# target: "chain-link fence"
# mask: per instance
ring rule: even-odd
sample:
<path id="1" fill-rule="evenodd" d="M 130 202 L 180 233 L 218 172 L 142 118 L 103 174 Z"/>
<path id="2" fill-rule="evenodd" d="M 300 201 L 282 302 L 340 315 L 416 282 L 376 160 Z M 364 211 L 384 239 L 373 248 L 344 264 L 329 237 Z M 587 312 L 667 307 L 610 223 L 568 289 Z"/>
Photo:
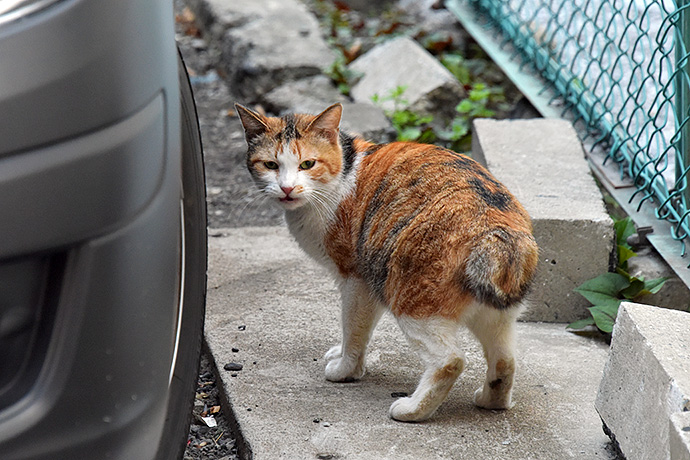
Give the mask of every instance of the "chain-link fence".
<path id="1" fill-rule="evenodd" d="M 606 147 L 606 162 L 616 162 L 623 178 L 634 183 L 640 204 L 654 203 L 656 217 L 670 222 L 672 237 L 682 242 L 682 253 L 690 235 L 690 185 L 687 180 L 690 167 L 690 66 L 688 52 L 690 45 L 690 0 L 448 0 L 448 4 L 455 4 L 476 9 L 500 30 L 504 44 L 515 50 L 516 58 L 538 72 L 548 83 L 552 92 L 585 124 L 592 144 Z"/>

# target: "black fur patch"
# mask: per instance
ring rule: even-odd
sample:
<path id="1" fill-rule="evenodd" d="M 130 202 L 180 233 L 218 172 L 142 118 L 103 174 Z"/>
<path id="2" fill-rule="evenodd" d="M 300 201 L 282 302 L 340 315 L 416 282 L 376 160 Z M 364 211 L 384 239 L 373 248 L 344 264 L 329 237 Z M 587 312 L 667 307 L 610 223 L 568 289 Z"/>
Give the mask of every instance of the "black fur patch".
<path id="1" fill-rule="evenodd" d="M 343 155 L 343 174 L 345 175 L 349 174 L 352 169 L 357 153 L 354 147 L 354 137 L 348 134 L 341 131 L 339 136 L 340 144 L 342 149 Z"/>
<path id="2" fill-rule="evenodd" d="M 380 300 L 385 302 L 385 286 L 388 275 L 388 268 L 392 251 L 388 248 L 373 248 L 367 244 L 372 221 L 383 206 L 383 202 L 380 197 L 387 185 L 387 181 L 383 180 L 379 185 L 372 199 L 366 209 L 356 246 L 356 263 L 357 269 L 360 274 L 369 285 Z"/>
<path id="3" fill-rule="evenodd" d="M 512 198 L 507 193 L 503 192 L 500 188 L 496 191 L 492 191 L 487 188 L 485 182 L 477 178 L 473 178 L 468 181 L 469 184 L 475 192 L 488 206 L 504 211 L 510 208 L 512 204 Z"/>
<path id="4" fill-rule="evenodd" d="M 285 128 L 277 136 L 279 141 L 283 140 L 286 142 L 290 142 L 291 140 L 298 139 L 302 136 L 300 134 L 296 128 L 296 120 L 295 115 L 289 114 L 282 117 L 285 123 Z"/>
<path id="5" fill-rule="evenodd" d="M 367 156 L 375 153 L 380 149 L 386 145 L 387 144 L 376 144 L 372 146 L 368 149 L 368 150 L 364 152 L 364 156 Z"/>

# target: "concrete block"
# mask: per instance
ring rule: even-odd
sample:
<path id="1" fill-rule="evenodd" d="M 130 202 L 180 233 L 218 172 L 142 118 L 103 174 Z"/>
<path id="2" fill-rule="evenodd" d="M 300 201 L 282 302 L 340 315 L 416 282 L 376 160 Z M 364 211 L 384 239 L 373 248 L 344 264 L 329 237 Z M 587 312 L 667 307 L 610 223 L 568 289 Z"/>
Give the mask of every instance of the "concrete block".
<path id="1" fill-rule="evenodd" d="M 688 459 L 688 434 L 685 427 L 689 426 L 690 394 L 690 313 L 631 303 L 622 303 L 613 332 L 611 349 L 596 399 L 595 406 L 605 425 L 615 438 L 627 460 L 651 460 Z"/>
<path id="2" fill-rule="evenodd" d="M 375 93 L 382 97 L 386 96 L 398 86 L 407 86 L 404 97 L 408 104 L 402 104 L 399 108 L 407 108 L 419 113 L 427 113 L 448 118 L 453 116 L 457 104 L 465 95 L 464 90 L 455 77 L 429 53 L 413 40 L 407 37 L 400 37 L 376 46 L 350 64 L 351 69 L 364 75 L 352 88 L 351 94 L 355 102 L 370 102 Z M 393 101 L 386 101 L 381 105 L 388 110 L 394 110 Z"/>
<path id="3" fill-rule="evenodd" d="M 464 30 L 453 13 L 443 7 L 438 0 L 399 0 L 397 4 L 397 8 L 403 11 L 413 19 L 415 24 L 419 29 L 432 33 L 434 37 L 442 37 L 451 39 L 454 47 L 458 49 L 464 49 L 469 38 L 469 34 Z"/>
<path id="4" fill-rule="evenodd" d="M 335 102 L 346 102 L 347 98 L 339 92 L 330 78 L 324 75 L 318 75 L 312 77 L 286 82 L 263 96 L 263 105 L 267 111 L 278 114 L 291 113 L 318 113 Z"/>
<path id="5" fill-rule="evenodd" d="M 600 192 L 593 180 L 578 137 L 568 121 L 556 119 L 509 120 L 504 121 L 482 119 L 474 121 L 472 156 L 487 167 L 523 204 L 532 218 L 535 237 L 540 248 L 540 261 L 536 278 L 529 299 L 529 308 L 521 319 L 529 321 L 570 322 L 589 316 L 586 308 L 590 303 L 572 290 L 583 282 L 608 271 L 615 238 L 612 221 L 606 212 Z"/>
<path id="6" fill-rule="evenodd" d="M 221 43 L 223 60 L 230 83 L 246 101 L 261 101 L 261 96 L 285 82 L 319 74 L 335 59 L 335 55 L 322 38 L 317 21 L 304 4 L 296 0 L 192 0 L 192 8 L 214 40 Z"/>
<path id="7" fill-rule="evenodd" d="M 670 426 L 670 460 L 690 460 L 690 412 L 683 412 L 681 413 L 675 413 L 671 415 Z"/>
<path id="8" fill-rule="evenodd" d="M 659 293 L 641 298 L 641 303 L 684 311 L 690 310 L 690 291 L 687 286 L 676 274 L 673 270 L 653 248 L 644 248 L 636 251 L 639 257 L 630 258 L 628 262 L 629 271 L 631 275 L 648 279 L 664 277 L 668 278 L 663 288 Z"/>
<path id="9" fill-rule="evenodd" d="M 304 113 L 317 114 L 333 103 L 340 101 L 343 105 L 343 113 L 341 127 L 344 131 L 361 136 L 368 140 L 379 143 L 392 141 L 395 137 L 395 131 L 381 108 L 370 103 L 346 102 L 346 98 L 335 88 L 328 77 L 321 75 L 283 84 L 269 93 L 264 98 L 265 108 L 271 112 L 280 114 L 291 113 Z"/>
<path id="10" fill-rule="evenodd" d="M 343 130 L 350 133 L 359 135 L 370 141 L 378 143 L 384 143 L 394 140 L 395 136 L 395 131 L 381 108 L 367 103 L 355 103 L 343 103 L 343 115 L 341 125 Z"/>

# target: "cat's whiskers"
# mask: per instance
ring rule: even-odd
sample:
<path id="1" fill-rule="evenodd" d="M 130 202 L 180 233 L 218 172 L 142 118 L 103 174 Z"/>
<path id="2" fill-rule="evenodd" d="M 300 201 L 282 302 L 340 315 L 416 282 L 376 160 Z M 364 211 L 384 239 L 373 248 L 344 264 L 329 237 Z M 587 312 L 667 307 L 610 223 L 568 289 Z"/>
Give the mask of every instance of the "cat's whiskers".
<path id="1" fill-rule="evenodd" d="M 266 187 L 260 190 L 258 189 L 250 189 L 246 190 L 250 193 L 246 193 L 243 195 L 249 198 L 238 212 L 238 215 L 243 215 L 247 210 L 250 205 L 263 206 L 265 201 L 271 197 L 265 191 Z"/>
<path id="2" fill-rule="evenodd" d="M 317 213 L 323 224 L 327 224 L 331 222 L 335 219 L 335 212 L 339 203 L 339 198 L 333 190 L 313 189 L 311 195 L 311 203 L 314 209 Z"/>

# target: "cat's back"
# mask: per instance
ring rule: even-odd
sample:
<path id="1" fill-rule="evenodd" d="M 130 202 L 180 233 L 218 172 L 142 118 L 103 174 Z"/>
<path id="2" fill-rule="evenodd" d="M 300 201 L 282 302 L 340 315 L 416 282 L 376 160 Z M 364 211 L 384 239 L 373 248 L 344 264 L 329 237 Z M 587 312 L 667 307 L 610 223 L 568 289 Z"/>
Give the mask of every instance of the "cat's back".
<path id="1" fill-rule="evenodd" d="M 507 225 L 531 232 L 531 224 L 528 214 L 514 196 L 479 163 L 467 156 L 434 145 L 398 142 L 371 147 L 363 156 L 357 176 L 356 203 L 361 207 L 356 214 L 370 223 L 377 219 L 401 226 L 403 222 L 408 224 L 425 221 L 435 222 L 437 226 L 447 221 L 456 223 L 472 217 L 474 225 Z"/>
<path id="2" fill-rule="evenodd" d="M 329 237 L 330 254 L 345 276 L 353 274 L 366 280 L 376 295 L 385 301 L 402 294 L 412 300 L 406 304 L 434 304 L 418 297 L 425 292 L 418 287 L 427 282 L 436 285 L 447 283 L 459 299 L 466 294 L 479 299 L 487 289 L 494 294 L 484 300 L 501 308 L 517 301 L 522 297 L 536 266 L 538 250 L 531 234 L 532 227 L 529 215 L 515 197 L 481 165 L 469 157 L 432 145 L 396 142 L 389 144 L 371 146 L 362 156 L 358 169 L 354 193 L 341 204 L 341 217 Z M 504 276 L 506 295 L 497 295 L 495 287 L 478 286 L 487 271 L 519 274 L 520 279 Z M 457 306 L 466 302 L 458 300 Z"/>

